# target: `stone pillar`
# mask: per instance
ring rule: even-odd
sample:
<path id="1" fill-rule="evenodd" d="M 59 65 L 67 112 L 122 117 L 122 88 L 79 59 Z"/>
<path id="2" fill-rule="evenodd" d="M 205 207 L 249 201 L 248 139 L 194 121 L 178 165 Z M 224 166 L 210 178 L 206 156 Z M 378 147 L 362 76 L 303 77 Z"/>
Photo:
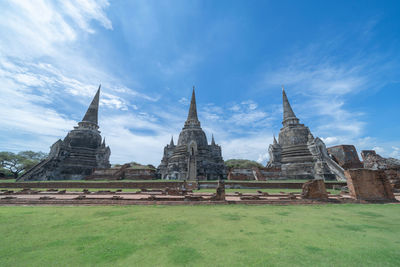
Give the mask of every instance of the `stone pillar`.
<path id="1" fill-rule="evenodd" d="M 303 184 L 302 191 L 302 198 L 307 199 L 317 199 L 324 200 L 328 199 L 328 195 L 326 190 L 325 183 L 323 179 L 317 179 L 315 180 L 311 180 Z"/>
<path id="2" fill-rule="evenodd" d="M 215 200 L 225 200 L 225 184 L 223 180 L 219 180 L 218 183 L 217 187 L 216 192 Z"/>

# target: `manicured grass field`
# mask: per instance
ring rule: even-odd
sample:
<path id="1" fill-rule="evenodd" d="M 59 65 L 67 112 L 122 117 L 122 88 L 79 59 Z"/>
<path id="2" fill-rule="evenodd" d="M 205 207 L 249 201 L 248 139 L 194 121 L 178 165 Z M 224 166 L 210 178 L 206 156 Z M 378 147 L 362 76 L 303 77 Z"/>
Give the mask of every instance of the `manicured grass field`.
<path id="1" fill-rule="evenodd" d="M 400 266 L 400 205 L 395 204 L 375 205 L 350 205 L 279 206 L 266 205 L 262 206 L 230 205 L 204 206 L 133 206 L 57 207 L 53 206 L 41 207 L 24 207 L 18 206 L 0 207 L 0 266 L 200 266 Z"/>

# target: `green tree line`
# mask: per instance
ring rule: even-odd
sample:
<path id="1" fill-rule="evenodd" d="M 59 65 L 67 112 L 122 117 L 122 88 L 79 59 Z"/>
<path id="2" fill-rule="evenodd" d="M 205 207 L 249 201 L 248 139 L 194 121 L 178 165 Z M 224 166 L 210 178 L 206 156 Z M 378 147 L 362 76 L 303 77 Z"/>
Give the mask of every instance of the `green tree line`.
<path id="1" fill-rule="evenodd" d="M 47 154 L 42 152 L 27 151 L 23 151 L 16 153 L 6 151 L 2 151 L 0 154 L 0 176 L 18 178 L 18 176 L 22 174 L 47 157 Z"/>
<path id="2" fill-rule="evenodd" d="M 264 166 L 259 163 L 255 161 L 243 159 L 230 159 L 226 161 L 225 160 L 225 165 L 226 165 L 228 169 L 235 168 L 253 168 L 251 167 L 263 168 Z"/>

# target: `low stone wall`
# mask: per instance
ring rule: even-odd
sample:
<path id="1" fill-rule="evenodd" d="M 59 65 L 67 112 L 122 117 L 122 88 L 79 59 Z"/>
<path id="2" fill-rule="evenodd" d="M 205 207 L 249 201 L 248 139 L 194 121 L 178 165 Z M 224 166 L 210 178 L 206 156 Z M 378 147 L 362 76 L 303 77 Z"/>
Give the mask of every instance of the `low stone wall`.
<path id="1" fill-rule="evenodd" d="M 243 181 L 248 180 L 255 180 L 254 172 L 253 169 L 249 168 L 234 168 L 229 171 L 227 176 L 228 180 L 239 180 Z"/>
<path id="2" fill-rule="evenodd" d="M 285 177 L 282 177 L 281 169 L 279 168 L 262 168 L 264 169 L 259 169 L 259 180 L 277 179 L 281 179 Z"/>
<path id="3" fill-rule="evenodd" d="M 158 181 L 156 182 L 24 182 L 0 183 L 0 188 L 45 188 L 52 189 L 81 188 L 83 189 L 88 188 L 111 189 L 115 188 L 118 189 L 162 189 L 168 187 L 180 187 L 183 185 L 183 181 L 178 181 L 168 182 Z M 304 183 L 286 183 L 282 182 L 272 183 L 241 182 L 225 181 L 225 188 L 230 189 L 301 189 L 303 184 Z M 217 181 L 200 181 L 200 188 L 204 188 L 215 189 L 217 186 Z M 345 186 L 346 183 L 337 182 L 333 183 L 326 183 L 325 185 L 327 189 L 333 189 L 333 186 Z"/>
<path id="4" fill-rule="evenodd" d="M 159 189 L 169 187 L 178 187 L 182 186 L 183 182 L 164 182 L 159 182 L 32 182 L 0 183 L 0 188 L 53 188 L 57 189 L 68 188 L 99 188 L 104 189 L 108 188 L 127 189 L 145 189 L 150 188 Z"/>
<path id="5" fill-rule="evenodd" d="M 256 180 L 261 181 L 265 181 L 271 179 L 282 179 L 281 169 L 277 168 L 259 168 L 253 167 L 255 168 L 235 168 L 231 169 L 228 173 L 228 180 L 239 181 L 237 180 L 245 181 Z"/>
<path id="6" fill-rule="evenodd" d="M 303 183 L 296 183 L 278 182 L 270 183 L 264 182 L 266 183 L 254 182 L 240 182 L 226 181 L 225 184 L 225 188 L 230 189 L 302 189 Z M 203 181 L 205 182 L 200 182 L 200 187 L 203 188 L 207 188 L 209 189 L 216 188 L 217 182 L 207 182 Z M 326 183 L 325 185 L 327 189 L 333 189 L 335 185 L 336 186 L 346 186 L 346 183 L 340 182 L 336 182 L 334 183 Z"/>
<path id="7" fill-rule="evenodd" d="M 133 180 L 151 180 L 156 179 L 156 173 L 155 169 L 143 168 L 135 168 L 131 167 L 131 164 L 124 164 L 123 166 L 105 169 L 95 169 L 93 173 L 85 178 L 85 180 L 122 180 L 126 179 Z"/>

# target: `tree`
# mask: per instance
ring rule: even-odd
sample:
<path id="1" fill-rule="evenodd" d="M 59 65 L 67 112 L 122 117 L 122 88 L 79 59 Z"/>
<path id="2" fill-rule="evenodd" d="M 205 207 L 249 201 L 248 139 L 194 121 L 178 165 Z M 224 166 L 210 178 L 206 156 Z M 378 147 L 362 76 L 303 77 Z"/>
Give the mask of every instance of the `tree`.
<path id="1" fill-rule="evenodd" d="M 44 152 L 23 151 L 16 154 L 12 152 L 8 152 L 4 151 L 5 152 L 0 152 L 0 168 L 8 171 L 15 177 L 13 178 L 18 178 L 19 174 L 31 168 L 47 156 Z"/>
<path id="2" fill-rule="evenodd" d="M 232 159 L 225 161 L 225 165 L 229 168 L 227 169 L 236 168 L 246 168 L 244 169 L 256 167 L 257 168 L 263 168 L 263 166 L 259 163 L 258 162 L 244 159 Z"/>

